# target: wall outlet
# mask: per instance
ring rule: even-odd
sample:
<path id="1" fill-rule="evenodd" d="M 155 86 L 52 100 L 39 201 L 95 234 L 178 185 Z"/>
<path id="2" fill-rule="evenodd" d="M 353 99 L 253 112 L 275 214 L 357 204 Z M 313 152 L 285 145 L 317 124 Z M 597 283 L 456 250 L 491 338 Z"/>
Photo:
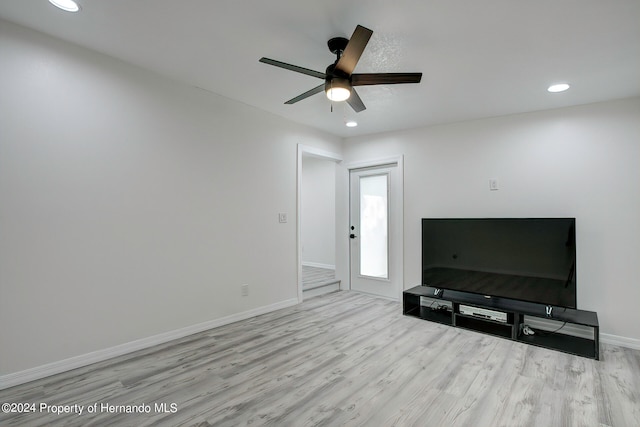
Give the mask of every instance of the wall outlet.
<path id="1" fill-rule="evenodd" d="M 241 296 L 248 296 L 249 294 L 249 285 L 247 284 L 242 284 L 241 287 Z"/>
<path id="2" fill-rule="evenodd" d="M 285 213 L 279 213 L 279 222 L 282 223 L 287 223 L 287 214 Z"/>

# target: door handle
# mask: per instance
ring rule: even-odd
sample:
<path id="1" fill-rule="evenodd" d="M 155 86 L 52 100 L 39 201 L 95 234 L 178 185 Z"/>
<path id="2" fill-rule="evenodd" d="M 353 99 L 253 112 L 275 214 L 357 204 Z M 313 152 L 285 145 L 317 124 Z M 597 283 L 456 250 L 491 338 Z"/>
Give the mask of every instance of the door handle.
<path id="1" fill-rule="evenodd" d="M 350 238 L 353 239 L 357 237 L 356 235 L 352 233 L 352 234 L 349 235 Z"/>

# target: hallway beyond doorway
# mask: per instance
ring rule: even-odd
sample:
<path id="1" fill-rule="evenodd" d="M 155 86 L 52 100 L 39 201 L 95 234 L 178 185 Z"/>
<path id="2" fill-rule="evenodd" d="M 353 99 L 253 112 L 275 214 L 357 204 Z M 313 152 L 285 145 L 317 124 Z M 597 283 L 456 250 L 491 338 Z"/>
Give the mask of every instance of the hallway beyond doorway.
<path id="1" fill-rule="evenodd" d="M 330 292 L 336 291 L 340 289 L 340 280 L 335 280 L 335 270 L 333 269 L 323 268 L 304 265 L 302 267 L 302 286 L 305 297 L 314 296 Z"/>

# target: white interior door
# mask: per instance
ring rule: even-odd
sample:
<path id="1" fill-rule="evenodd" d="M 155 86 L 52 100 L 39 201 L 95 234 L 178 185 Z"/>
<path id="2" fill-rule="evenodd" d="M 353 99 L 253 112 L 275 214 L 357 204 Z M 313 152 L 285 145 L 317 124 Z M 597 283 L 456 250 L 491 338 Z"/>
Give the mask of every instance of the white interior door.
<path id="1" fill-rule="evenodd" d="M 402 256 L 401 193 L 402 185 L 398 165 L 394 164 L 350 170 L 350 251 L 351 289 L 398 300 L 402 287 Z"/>

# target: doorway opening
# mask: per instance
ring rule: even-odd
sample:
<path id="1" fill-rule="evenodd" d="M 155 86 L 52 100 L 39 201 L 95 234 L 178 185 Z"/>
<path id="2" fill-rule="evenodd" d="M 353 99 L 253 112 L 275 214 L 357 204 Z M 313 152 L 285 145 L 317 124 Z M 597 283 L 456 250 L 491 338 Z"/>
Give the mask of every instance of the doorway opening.
<path id="1" fill-rule="evenodd" d="M 335 276 L 336 258 L 336 179 L 337 163 L 341 161 L 341 156 L 314 148 L 298 145 L 298 297 L 299 301 L 314 296 L 339 290 L 340 282 Z"/>

